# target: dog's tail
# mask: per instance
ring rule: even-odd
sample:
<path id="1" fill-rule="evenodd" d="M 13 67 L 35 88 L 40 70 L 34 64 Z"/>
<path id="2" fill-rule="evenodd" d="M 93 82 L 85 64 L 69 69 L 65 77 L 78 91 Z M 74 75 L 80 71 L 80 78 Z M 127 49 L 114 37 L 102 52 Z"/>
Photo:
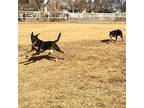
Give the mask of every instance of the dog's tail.
<path id="1" fill-rule="evenodd" d="M 61 31 L 58 35 L 58 38 L 53 42 L 58 42 L 60 38 L 61 34 Z"/>

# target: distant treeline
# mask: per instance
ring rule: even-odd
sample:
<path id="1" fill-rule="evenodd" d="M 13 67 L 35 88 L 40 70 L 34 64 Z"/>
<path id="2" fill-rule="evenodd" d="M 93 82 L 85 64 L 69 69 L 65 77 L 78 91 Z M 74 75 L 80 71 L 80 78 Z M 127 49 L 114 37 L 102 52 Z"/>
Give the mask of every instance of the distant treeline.
<path id="1" fill-rule="evenodd" d="M 52 11 L 62 11 L 64 10 L 70 12 L 84 12 L 82 11 L 89 12 L 96 12 L 109 13 L 118 11 L 125 12 L 126 10 L 126 1 L 124 0 L 18 0 L 19 8 L 19 10 L 35 10 Z"/>

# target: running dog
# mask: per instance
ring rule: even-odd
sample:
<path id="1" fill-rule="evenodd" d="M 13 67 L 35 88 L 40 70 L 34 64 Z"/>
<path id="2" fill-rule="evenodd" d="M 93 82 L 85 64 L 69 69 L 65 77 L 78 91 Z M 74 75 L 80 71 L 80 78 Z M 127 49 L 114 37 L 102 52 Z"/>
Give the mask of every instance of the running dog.
<path id="1" fill-rule="evenodd" d="M 114 41 L 117 41 L 117 37 L 120 36 L 123 42 L 123 35 L 121 30 L 117 29 L 117 30 L 110 31 L 109 36 L 111 41 L 112 41 L 112 37 L 115 37 L 116 40 Z"/>
<path id="2" fill-rule="evenodd" d="M 56 40 L 52 41 L 44 41 L 39 39 L 38 36 L 40 33 L 39 33 L 35 35 L 34 34 L 32 31 L 31 35 L 31 39 L 32 45 L 31 46 L 31 50 L 26 53 L 30 52 L 35 51 L 37 52 L 35 53 L 30 56 L 34 55 L 38 55 L 42 52 L 47 51 L 45 50 L 49 50 L 49 56 L 50 54 L 53 55 L 55 58 L 56 63 L 57 61 L 57 57 L 58 56 L 54 55 L 53 51 L 55 50 L 56 51 L 64 54 L 64 53 L 59 47 L 56 43 L 59 41 L 61 34 L 61 33 L 58 34 L 58 38 Z M 28 56 L 25 57 L 28 58 Z"/>

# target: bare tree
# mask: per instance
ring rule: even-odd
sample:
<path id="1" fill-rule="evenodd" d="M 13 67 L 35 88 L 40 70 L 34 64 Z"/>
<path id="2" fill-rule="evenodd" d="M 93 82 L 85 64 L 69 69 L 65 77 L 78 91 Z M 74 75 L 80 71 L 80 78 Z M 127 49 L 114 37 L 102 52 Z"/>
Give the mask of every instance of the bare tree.
<path id="1" fill-rule="evenodd" d="M 126 1 L 122 1 L 124 2 L 121 2 L 121 10 L 122 12 L 126 12 Z"/>
<path id="2" fill-rule="evenodd" d="M 29 0 L 18 0 L 18 4 L 28 4 L 29 2 Z"/>
<path id="3" fill-rule="evenodd" d="M 78 8 L 80 12 L 86 10 L 87 10 L 87 0 L 79 0 L 79 2 L 78 7 L 80 8 Z"/>
<path id="4" fill-rule="evenodd" d="M 111 4 L 115 4 L 115 5 L 119 4 L 120 6 L 121 2 L 120 0 L 94 0 L 94 11 L 97 12 L 112 12 L 113 10 L 112 11 L 113 6 L 112 8 L 113 5 Z"/>
<path id="5" fill-rule="evenodd" d="M 45 2 L 45 0 L 35 0 L 35 1 L 37 4 L 40 10 L 44 10 L 44 7 L 48 4 L 48 0 Z"/>
<path id="6" fill-rule="evenodd" d="M 44 11 L 47 7 L 47 10 L 52 11 L 60 11 L 64 9 L 66 9 L 71 12 L 81 12 L 85 10 L 88 12 L 93 12 L 91 11 L 98 12 L 110 12 L 114 11 L 112 9 L 115 3 L 116 4 L 121 4 L 119 5 L 121 6 L 117 7 L 123 11 L 127 10 L 126 9 L 126 5 L 125 1 L 122 5 L 121 1 L 123 0 L 18 0 L 18 3 L 21 4 L 30 4 L 32 8 L 33 6 L 34 8 L 36 7 L 40 9 L 38 10 L 42 10 Z"/>

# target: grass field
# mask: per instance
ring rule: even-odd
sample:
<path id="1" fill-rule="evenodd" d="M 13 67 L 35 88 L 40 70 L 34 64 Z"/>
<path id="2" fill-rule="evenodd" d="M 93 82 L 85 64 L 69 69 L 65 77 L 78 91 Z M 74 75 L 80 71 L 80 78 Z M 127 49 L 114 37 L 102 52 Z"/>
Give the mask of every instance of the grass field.
<path id="1" fill-rule="evenodd" d="M 125 99 L 126 91 L 126 66 L 125 68 L 126 62 L 126 54 L 125 41 L 121 42 L 120 39 L 115 43 L 110 43 L 108 44 L 100 42 L 101 39 L 108 38 L 109 31 L 119 28 L 123 31 L 124 39 L 126 38 L 125 29 L 125 24 L 122 23 L 118 24 L 84 24 L 62 23 L 19 23 L 19 54 L 21 54 L 29 50 L 30 50 L 30 43 L 31 45 L 30 36 L 32 30 L 35 34 L 41 32 L 39 38 L 43 40 L 53 40 L 57 38 L 57 33 L 62 32 L 61 40 L 57 43 L 65 53 L 65 55 L 55 52 L 60 57 L 57 63 L 51 58 L 47 56 L 48 52 L 45 52 L 36 57 L 32 57 L 31 61 L 27 61 L 24 56 L 22 57 L 19 56 L 19 102 L 19 108 L 125 108 L 126 102 L 126 97 Z"/>

